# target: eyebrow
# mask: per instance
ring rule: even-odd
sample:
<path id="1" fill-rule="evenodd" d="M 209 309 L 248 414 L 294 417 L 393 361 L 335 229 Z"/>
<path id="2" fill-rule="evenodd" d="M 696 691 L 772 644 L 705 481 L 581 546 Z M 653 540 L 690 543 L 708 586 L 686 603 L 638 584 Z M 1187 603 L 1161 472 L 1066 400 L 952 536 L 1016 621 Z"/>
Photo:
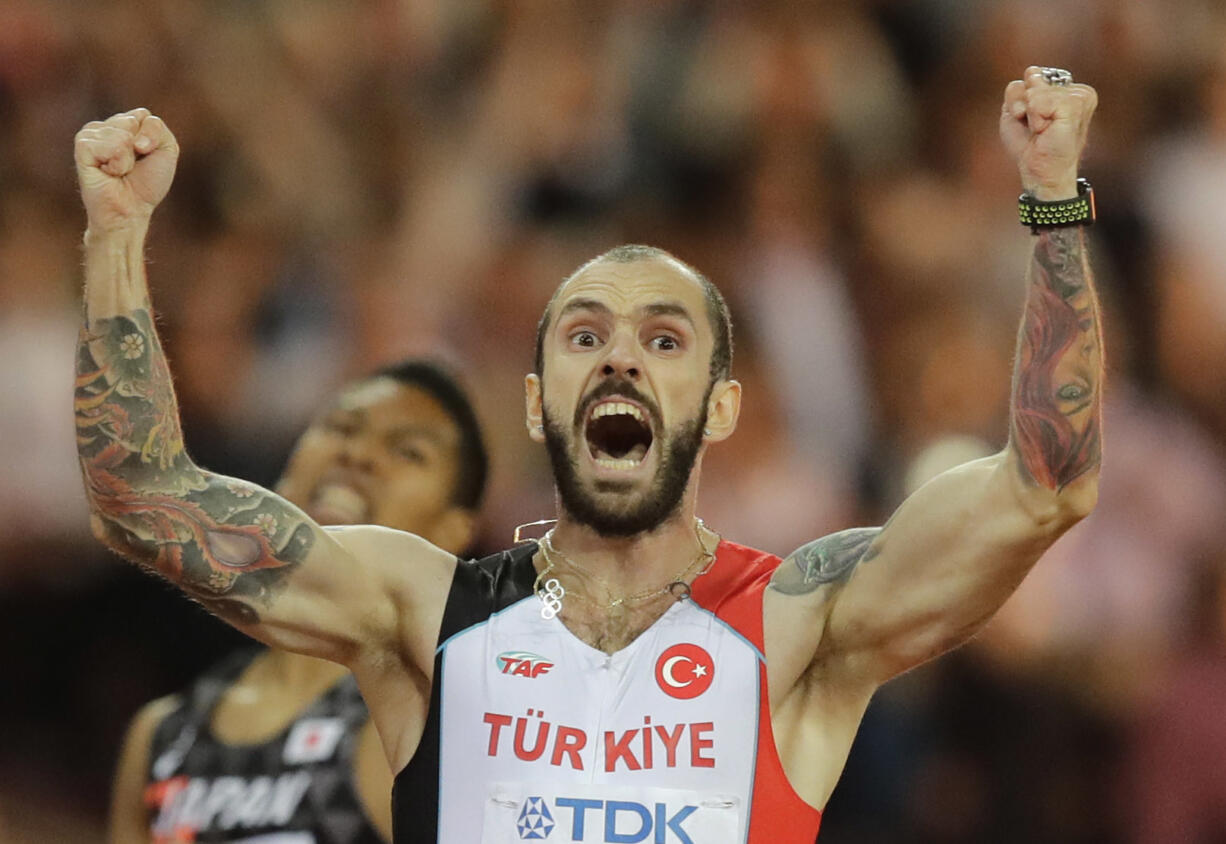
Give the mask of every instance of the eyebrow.
<path id="1" fill-rule="evenodd" d="M 571 313 L 578 311 L 593 311 L 605 314 L 611 314 L 611 310 L 603 303 L 597 300 L 588 298 L 581 298 L 572 300 L 562 307 L 558 314 L 559 319 Z"/>
<path id="2" fill-rule="evenodd" d="M 388 438 L 398 440 L 412 438 L 420 438 L 429 440 L 440 445 L 446 445 L 450 439 L 434 426 L 419 423 L 400 424 L 386 432 Z M 368 421 L 369 413 L 365 408 L 346 408 L 341 405 L 336 405 L 321 418 L 325 420 L 332 415 L 339 414 L 355 417 L 364 424 Z"/>
<path id="3" fill-rule="evenodd" d="M 389 432 L 389 438 L 396 439 L 425 439 L 440 445 L 446 445 L 448 438 L 432 426 L 415 424 L 398 426 Z"/>
<path id="4" fill-rule="evenodd" d="M 689 311 L 681 303 L 674 301 L 666 301 L 645 305 L 640 310 L 645 316 L 671 316 L 683 319 L 693 327 L 694 323 Z M 608 306 L 598 300 L 586 298 L 572 300 L 562 307 L 558 315 L 559 320 L 575 311 L 591 311 L 604 315 L 611 315 L 612 311 Z"/>
<path id="5" fill-rule="evenodd" d="M 683 319 L 694 328 L 694 322 L 688 310 L 681 304 L 677 302 L 662 302 L 647 305 L 642 309 L 645 314 L 649 316 L 673 316 Z"/>

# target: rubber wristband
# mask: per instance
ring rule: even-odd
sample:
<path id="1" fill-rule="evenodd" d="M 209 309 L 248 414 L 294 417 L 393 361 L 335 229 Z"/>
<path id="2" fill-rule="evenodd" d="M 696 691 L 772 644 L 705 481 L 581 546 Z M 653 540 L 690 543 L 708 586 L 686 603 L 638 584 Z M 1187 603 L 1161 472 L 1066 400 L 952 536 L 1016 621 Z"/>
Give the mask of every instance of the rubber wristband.
<path id="1" fill-rule="evenodd" d="M 1078 225 L 1088 226 L 1093 224 L 1096 218 L 1096 208 L 1093 189 L 1088 180 L 1080 177 L 1077 181 L 1078 196 L 1072 199 L 1053 201 L 1041 201 L 1024 192 L 1018 199 L 1018 209 L 1019 219 L 1022 224 L 1030 227 L 1033 234 L 1038 234 L 1041 230 Z"/>

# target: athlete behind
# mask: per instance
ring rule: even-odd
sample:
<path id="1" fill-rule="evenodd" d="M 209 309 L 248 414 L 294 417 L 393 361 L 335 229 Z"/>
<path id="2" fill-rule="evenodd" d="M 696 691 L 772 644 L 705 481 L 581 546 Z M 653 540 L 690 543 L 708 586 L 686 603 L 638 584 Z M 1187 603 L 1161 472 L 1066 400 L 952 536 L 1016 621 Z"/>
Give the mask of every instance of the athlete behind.
<path id="1" fill-rule="evenodd" d="M 374 844 L 391 839 L 391 773 L 352 675 L 336 663 L 279 650 L 242 650 L 199 679 L 187 692 L 155 700 L 140 710 L 130 727 L 118 767 L 112 801 L 110 837 L 112 844 L 237 841 L 277 833 L 286 841 L 322 844 Z M 367 522 L 417 534 L 450 551 L 463 551 L 471 542 L 487 473 L 487 456 L 481 431 L 468 397 L 450 373 L 429 361 L 405 361 L 348 385 L 303 433 L 278 485 L 278 493 L 299 505 L 321 526 Z"/>
<path id="2" fill-rule="evenodd" d="M 327 530 L 281 496 L 201 469 L 185 457 L 169 373 L 155 333 L 141 252 L 152 211 L 170 188 L 178 147 L 166 125 L 142 108 L 87 125 L 77 137 L 76 156 L 86 210 L 86 323 L 80 346 L 76 401 L 83 467 L 97 536 L 121 553 L 162 574 L 240 629 L 274 646 L 344 663 L 356 675 L 396 778 L 392 812 L 398 842 L 631 841 L 784 844 L 811 842 L 870 697 L 887 679 L 965 641 L 996 611 L 1046 547 L 1094 506 L 1099 466 L 1102 371 L 1099 316 L 1080 222 L 1093 206 L 1076 176 L 1097 94 L 1062 71 L 1034 66 L 1005 89 L 1000 135 L 1019 169 L 1034 237 L 1011 399 L 1011 437 L 1001 453 L 945 472 L 908 498 L 884 527 L 852 529 L 808 543 L 783 560 L 722 540 L 694 516 L 704 451 L 734 433 L 741 400 L 740 384 L 730 378 L 731 332 L 722 296 L 699 272 L 658 249 L 622 246 L 582 266 L 557 289 L 541 320 L 535 371 L 525 379 L 528 434 L 549 450 L 558 493 L 557 525 L 543 539 L 476 563 L 464 563 L 417 535 L 367 525 Z"/>

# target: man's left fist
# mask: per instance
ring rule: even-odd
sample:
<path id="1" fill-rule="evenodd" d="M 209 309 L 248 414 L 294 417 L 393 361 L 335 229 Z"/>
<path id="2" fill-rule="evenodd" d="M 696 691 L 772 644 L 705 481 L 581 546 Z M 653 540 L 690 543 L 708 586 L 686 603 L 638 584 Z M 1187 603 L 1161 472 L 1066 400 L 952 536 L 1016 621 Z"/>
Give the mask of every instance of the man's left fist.
<path id="1" fill-rule="evenodd" d="M 1044 77 L 1044 68 L 1032 66 L 1026 69 L 1023 79 L 1011 81 L 1006 88 L 1000 121 L 1001 137 L 1007 151 L 1017 162 L 1024 190 L 1038 200 L 1049 201 L 1073 198 L 1077 195 L 1076 179 L 1078 163 L 1085 146 L 1090 120 L 1099 100 L 1093 87 L 1083 84 L 1053 85 Z"/>

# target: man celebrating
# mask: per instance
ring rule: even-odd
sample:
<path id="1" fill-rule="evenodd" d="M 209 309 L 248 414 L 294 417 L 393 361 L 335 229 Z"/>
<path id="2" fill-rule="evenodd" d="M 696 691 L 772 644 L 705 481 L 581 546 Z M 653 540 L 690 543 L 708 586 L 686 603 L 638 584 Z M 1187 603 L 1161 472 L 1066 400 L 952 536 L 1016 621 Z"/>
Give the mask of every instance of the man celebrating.
<path id="1" fill-rule="evenodd" d="M 391 774 L 353 677 L 337 664 L 276 649 L 257 653 L 243 650 L 197 681 L 187 693 L 154 700 L 138 713 L 128 733 L 114 785 L 110 839 L 114 844 L 236 841 L 271 834 L 307 836 L 317 844 L 373 844 L 391 839 Z M 481 430 L 467 396 L 448 372 L 426 361 L 405 361 L 347 386 L 303 433 L 277 489 L 323 526 L 366 522 L 415 533 L 450 551 L 461 552 L 471 543 L 488 464 Z"/>
<path id="2" fill-rule="evenodd" d="M 97 535 L 119 552 L 164 575 L 221 616 L 268 644 L 340 662 L 354 671 L 397 779 L 393 804 L 397 841 L 488 842 L 514 841 L 811 842 L 867 703 L 884 681 L 966 640 L 1004 601 L 1044 549 L 1094 506 L 1100 457 L 1101 360 L 1099 319 L 1080 225 L 1092 216 L 1092 201 L 1076 170 L 1097 95 L 1061 70 L 1033 67 L 1007 87 L 999 125 L 1026 189 L 1018 208 L 1036 236 L 1017 356 L 1010 442 L 1000 454 L 952 469 L 913 494 L 883 528 L 850 529 L 806 544 L 783 560 L 719 539 L 694 516 L 704 450 L 734 433 L 741 393 L 730 376 L 729 320 L 720 293 L 697 271 L 660 250 L 622 246 L 587 263 L 562 283 L 541 318 L 536 369 L 526 380 L 528 433 L 551 453 L 558 491 L 558 525 L 539 541 L 469 565 L 416 536 L 373 526 L 326 531 L 282 497 L 196 467 L 184 454 L 169 374 L 154 332 L 141 252 L 152 210 L 170 188 L 177 142 L 161 121 L 141 109 L 86 126 L 78 136 L 76 156 L 86 209 L 86 325 L 80 345 L 76 400 L 82 462 Z"/>

